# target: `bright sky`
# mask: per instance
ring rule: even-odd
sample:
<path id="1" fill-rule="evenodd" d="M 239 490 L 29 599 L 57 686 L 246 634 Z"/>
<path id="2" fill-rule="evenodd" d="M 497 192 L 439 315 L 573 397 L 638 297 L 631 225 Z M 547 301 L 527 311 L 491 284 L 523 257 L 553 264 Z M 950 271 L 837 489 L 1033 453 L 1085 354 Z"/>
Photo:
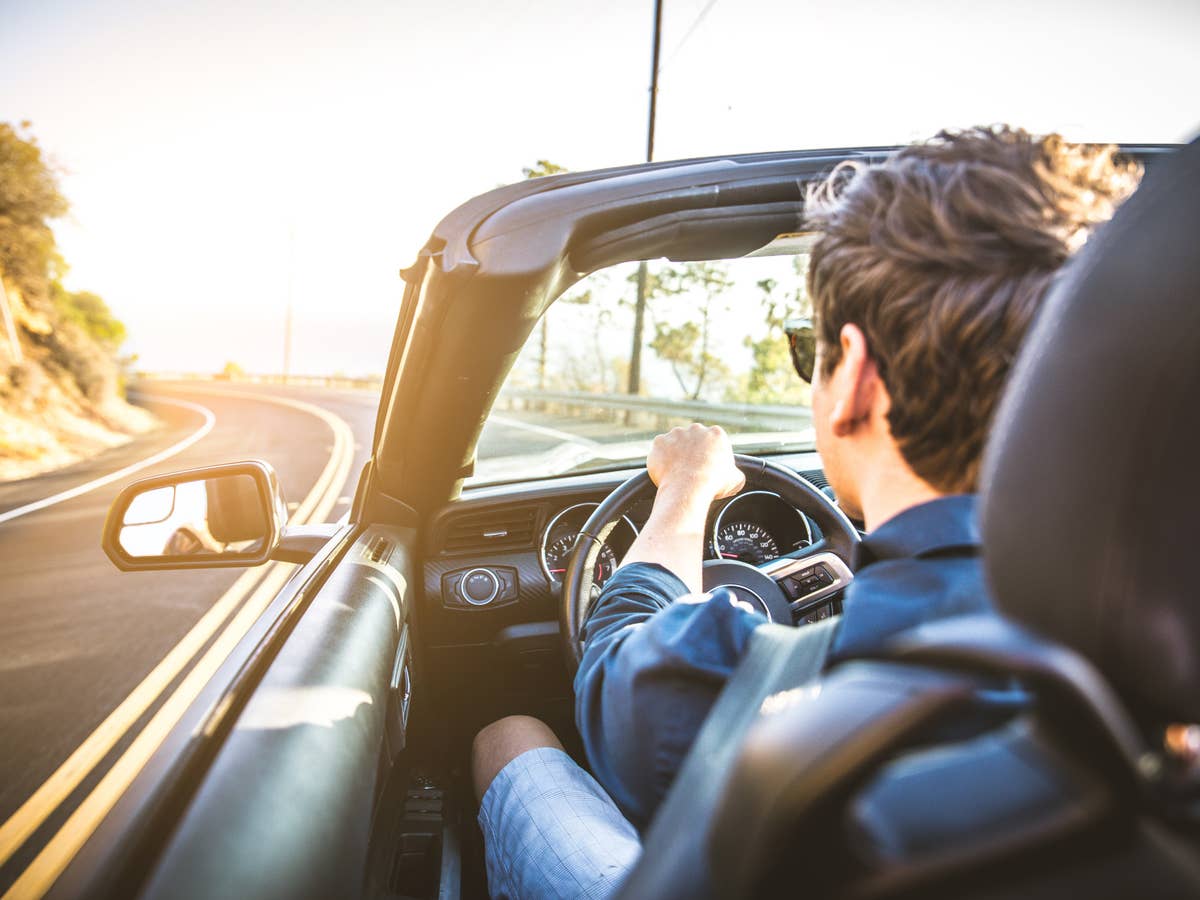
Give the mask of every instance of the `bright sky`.
<path id="1" fill-rule="evenodd" d="M 251 371 L 279 371 L 290 271 L 296 317 L 292 372 L 381 373 L 401 291 L 397 270 L 411 262 L 438 218 L 472 195 L 521 177 L 521 168 L 543 157 L 576 170 L 640 161 L 644 154 L 653 0 L 610 0 L 602 4 L 538 0 L 391 0 L 183 0 L 0 0 L 0 121 L 30 119 L 41 145 L 68 171 L 62 182 L 74 212 L 57 230 L 73 288 L 100 292 L 131 329 L 128 346 L 148 369 L 212 371 L 233 359 Z M 902 142 L 952 126 L 1005 121 L 1082 140 L 1175 141 L 1192 137 L 1200 125 L 1200 4 L 1194 0 L 941 2 L 937 0 L 666 0 L 656 159 L 745 151 Z"/>

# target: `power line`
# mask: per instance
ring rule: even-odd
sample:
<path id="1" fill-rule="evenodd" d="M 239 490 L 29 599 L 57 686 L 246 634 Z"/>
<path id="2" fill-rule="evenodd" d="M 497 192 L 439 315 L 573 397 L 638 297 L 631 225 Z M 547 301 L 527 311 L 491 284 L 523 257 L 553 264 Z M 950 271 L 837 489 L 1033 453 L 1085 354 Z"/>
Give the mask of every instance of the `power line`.
<path id="1" fill-rule="evenodd" d="M 709 0 L 693 21 L 682 38 L 676 45 L 658 71 L 661 71 L 667 68 L 676 57 L 690 38 L 692 37 L 709 13 L 719 0 Z"/>

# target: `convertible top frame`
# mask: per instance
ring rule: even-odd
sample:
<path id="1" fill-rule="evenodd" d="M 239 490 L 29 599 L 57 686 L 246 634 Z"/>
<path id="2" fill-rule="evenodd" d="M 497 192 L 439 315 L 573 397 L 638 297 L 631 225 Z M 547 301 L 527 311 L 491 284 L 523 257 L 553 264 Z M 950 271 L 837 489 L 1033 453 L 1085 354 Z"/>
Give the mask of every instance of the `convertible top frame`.
<path id="1" fill-rule="evenodd" d="M 868 147 L 729 156 L 667 162 L 539 178 L 500 188 L 472 199 L 449 214 L 437 225 L 414 265 L 402 272 L 406 285 L 383 390 L 368 483 L 354 517 L 400 524 L 425 518 L 430 511 L 459 495 L 464 479 L 473 473 L 476 443 L 499 390 L 538 319 L 565 290 L 591 272 L 624 262 L 660 258 L 683 261 L 740 257 L 765 246 L 781 234 L 801 230 L 804 186 L 844 161 L 876 162 L 898 148 Z M 1173 148 L 1169 145 L 1123 145 L 1121 150 L 1145 162 Z"/>

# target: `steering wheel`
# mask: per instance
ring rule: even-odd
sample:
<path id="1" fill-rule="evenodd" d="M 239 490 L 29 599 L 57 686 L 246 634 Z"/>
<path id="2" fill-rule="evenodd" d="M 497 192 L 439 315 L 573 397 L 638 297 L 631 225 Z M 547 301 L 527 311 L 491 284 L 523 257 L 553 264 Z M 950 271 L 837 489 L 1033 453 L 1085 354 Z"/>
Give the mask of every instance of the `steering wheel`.
<path id="1" fill-rule="evenodd" d="M 706 560 L 703 564 L 703 587 L 706 592 L 724 586 L 775 623 L 793 624 L 794 618 L 811 610 L 848 585 L 853 578 L 851 567 L 854 549 L 861 537 L 843 512 L 820 490 L 791 470 L 759 458 L 735 454 L 735 463 L 745 476 L 747 488 L 771 490 L 812 518 L 824 537 L 810 546 L 758 566 L 731 559 Z M 656 489 L 645 469 L 620 485 L 595 509 L 582 528 L 570 556 L 564 578 L 560 611 L 560 629 L 568 671 L 573 676 L 582 656 L 581 630 L 600 589 L 593 583 L 596 563 L 605 539 L 632 507 L 653 495 Z"/>

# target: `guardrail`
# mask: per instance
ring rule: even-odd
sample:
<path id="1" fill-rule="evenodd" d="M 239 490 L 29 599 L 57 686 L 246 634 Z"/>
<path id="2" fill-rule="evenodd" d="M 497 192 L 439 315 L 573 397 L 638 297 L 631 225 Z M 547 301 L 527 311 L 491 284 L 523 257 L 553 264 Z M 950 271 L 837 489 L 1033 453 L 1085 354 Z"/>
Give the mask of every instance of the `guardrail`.
<path id="1" fill-rule="evenodd" d="M 781 405 L 717 404 L 703 401 L 673 400 L 624 394 L 506 389 L 499 394 L 497 406 L 513 410 L 526 410 L 566 416 L 583 416 L 594 419 L 619 421 L 626 425 L 641 423 L 651 428 L 664 429 L 672 425 L 696 421 L 708 424 L 716 424 L 740 431 L 798 431 L 811 426 L 811 412 L 807 407 Z M 136 372 L 136 378 L 151 380 L 176 380 L 309 386 L 379 390 L 382 383 L 378 378 L 351 378 L 343 376 L 317 376 L 266 374 L 248 374 L 232 376 L 175 372 Z"/>
<path id="2" fill-rule="evenodd" d="M 498 400 L 510 409 L 524 409 L 563 415 L 585 415 L 595 418 L 619 419 L 629 423 L 635 419 L 650 420 L 655 428 L 664 428 L 673 423 L 696 421 L 736 428 L 740 431 L 795 431 L 811 427 L 811 411 L 806 407 L 792 406 L 737 404 L 722 404 L 685 400 L 677 401 L 624 394 L 599 394 L 595 393 L 512 389 L 500 392 Z"/>
<path id="3" fill-rule="evenodd" d="M 148 380 L 201 381 L 224 383 L 244 383 L 364 389 L 379 390 L 382 385 L 382 379 L 377 377 L 365 377 L 265 374 L 244 374 L 234 375 L 175 372 L 144 372 L 140 371 L 135 373 L 135 378 Z"/>

